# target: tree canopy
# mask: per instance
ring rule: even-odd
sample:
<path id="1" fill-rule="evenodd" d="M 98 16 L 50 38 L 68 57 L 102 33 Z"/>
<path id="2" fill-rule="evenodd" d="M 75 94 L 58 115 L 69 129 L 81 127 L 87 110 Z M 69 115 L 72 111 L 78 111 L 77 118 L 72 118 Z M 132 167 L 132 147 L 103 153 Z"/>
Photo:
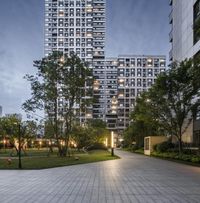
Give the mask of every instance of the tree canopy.
<path id="1" fill-rule="evenodd" d="M 133 127 L 136 132 L 135 133 L 141 136 L 146 136 L 151 134 L 154 135 L 162 134 L 174 136 L 178 139 L 180 153 L 182 150 L 182 137 L 192 120 L 192 119 L 200 105 L 200 79 L 199 81 L 200 74 L 200 70 L 199 63 L 194 63 L 193 59 L 189 59 L 191 60 L 186 60 L 180 63 L 174 63 L 170 69 L 163 73 L 159 75 L 155 83 L 148 91 L 143 93 L 137 100 L 136 106 L 132 115 L 133 123 Z M 139 123 L 143 125 L 141 128 L 137 129 Z M 140 131 L 147 131 L 144 134 Z"/>
<path id="2" fill-rule="evenodd" d="M 76 54 L 72 53 L 69 55 L 56 51 L 50 55 L 38 61 L 34 61 L 34 65 L 37 69 L 36 75 L 26 75 L 25 78 L 30 82 L 31 86 L 31 98 L 23 104 L 23 110 L 28 111 L 44 110 L 48 121 L 51 121 L 53 133 L 52 133 L 58 144 L 59 151 L 61 154 L 65 147 L 66 152 L 69 140 L 69 135 L 72 128 L 73 123 L 76 122 L 76 118 L 82 113 L 86 113 L 86 106 L 90 104 L 90 99 L 89 94 L 93 92 L 91 90 L 92 76 L 91 71 L 88 67 L 88 64 L 81 60 Z M 60 143 L 61 140 L 64 140 L 66 144 L 63 148 Z"/>

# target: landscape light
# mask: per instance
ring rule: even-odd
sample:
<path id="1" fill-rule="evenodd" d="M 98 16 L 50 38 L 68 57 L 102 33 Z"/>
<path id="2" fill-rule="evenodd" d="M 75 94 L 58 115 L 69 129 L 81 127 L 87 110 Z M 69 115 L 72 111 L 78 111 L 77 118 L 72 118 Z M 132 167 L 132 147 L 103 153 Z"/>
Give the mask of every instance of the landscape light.
<path id="1" fill-rule="evenodd" d="M 114 156 L 114 133 L 115 132 L 111 131 L 111 156 Z"/>
<path id="2" fill-rule="evenodd" d="M 106 137 L 105 142 L 106 148 L 108 145 L 108 139 Z"/>

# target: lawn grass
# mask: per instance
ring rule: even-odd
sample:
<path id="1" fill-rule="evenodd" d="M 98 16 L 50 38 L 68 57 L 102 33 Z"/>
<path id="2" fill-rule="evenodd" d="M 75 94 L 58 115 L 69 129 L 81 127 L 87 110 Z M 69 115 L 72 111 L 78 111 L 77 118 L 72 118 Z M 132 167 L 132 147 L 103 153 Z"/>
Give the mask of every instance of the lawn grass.
<path id="1" fill-rule="evenodd" d="M 39 148 L 41 149 L 33 148 L 29 148 L 26 150 L 26 154 L 25 155 L 23 151 L 21 151 L 22 158 L 23 156 L 27 156 L 25 157 L 30 156 L 28 157 L 36 156 L 47 156 L 49 153 L 49 148 Z M 0 157 L 8 157 L 12 156 L 13 157 L 17 157 L 17 154 L 15 149 L 5 149 L 7 150 L 1 149 L 0 152 Z M 53 155 L 57 155 L 57 148 L 54 148 L 52 156 Z"/>
<path id="2" fill-rule="evenodd" d="M 96 162 L 100 161 L 113 160 L 118 158 L 120 157 L 115 156 L 111 156 L 110 152 L 109 152 L 105 150 L 96 150 L 88 153 L 74 154 L 73 156 L 69 157 L 59 157 L 55 155 L 41 157 L 35 156 L 22 157 L 22 168 L 25 169 L 41 169 L 57 167 L 73 165 L 78 164 L 82 164 Z M 0 159 L 0 169 L 18 169 L 18 160 L 15 158 L 13 158 L 11 163 L 10 166 L 7 162 L 6 158 L 4 159 Z M 76 160 L 76 157 L 78 157 L 78 160 Z"/>

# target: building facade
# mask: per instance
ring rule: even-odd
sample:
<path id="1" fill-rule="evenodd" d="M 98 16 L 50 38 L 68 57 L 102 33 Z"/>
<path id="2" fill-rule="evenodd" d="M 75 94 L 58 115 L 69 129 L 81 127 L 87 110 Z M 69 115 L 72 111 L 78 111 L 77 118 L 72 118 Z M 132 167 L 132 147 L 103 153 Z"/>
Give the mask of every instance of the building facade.
<path id="1" fill-rule="evenodd" d="M 169 21 L 172 27 L 171 31 L 169 35 L 169 39 L 172 45 L 172 49 L 170 51 L 170 60 L 173 61 L 179 61 L 179 62 L 187 58 L 190 58 L 194 56 L 199 53 L 200 47 L 200 43 L 199 38 L 200 40 L 200 34 L 199 30 L 200 24 L 199 17 L 200 19 L 200 0 L 170 0 L 170 4 L 172 8 L 169 17 Z"/>
<path id="2" fill-rule="evenodd" d="M 171 25 L 171 31 L 169 35 L 169 40 L 171 43 L 172 47 L 169 53 L 169 57 L 172 62 L 180 62 L 186 59 L 200 56 L 200 0 L 170 0 L 171 12 L 169 16 L 169 22 Z M 183 141 L 190 143 L 200 143 L 200 118 L 198 115 L 187 129 L 183 136 Z"/>
<path id="3" fill-rule="evenodd" d="M 159 73 L 165 70 L 166 64 L 166 60 L 165 56 L 137 56 L 131 55 L 121 56 L 114 58 L 105 58 L 105 51 L 106 13 L 106 0 L 45 0 L 45 56 L 47 56 L 54 51 L 60 51 L 67 54 L 74 52 L 83 60 L 88 62 L 93 71 L 94 80 L 93 91 L 93 106 L 89 113 L 83 114 L 79 114 L 80 118 L 80 122 L 84 122 L 85 118 L 101 119 L 107 122 L 108 129 L 115 131 L 123 131 L 130 123 L 129 116 L 134 107 L 137 96 L 143 91 L 146 91 L 154 83 L 155 79 Z M 62 99 L 59 99 L 59 103 L 63 103 Z"/>
<path id="4" fill-rule="evenodd" d="M 165 71 L 166 67 L 166 56 L 157 56 L 145 55 L 141 56 L 133 55 L 125 55 L 114 58 L 108 58 L 103 61 L 99 61 L 94 64 L 94 76 L 95 80 L 94 93 L 95 102 L 93 110 L 93 117 L 102 119 L 108 123 L 108 128 L 112 130 L 122 131 L 128 127 L 130 123 L 130 114 L 133 110 L 136 102 L 136 97 L 140 95 L 141 92 L 146 91 L 154 84 L 156 78 L 160 73 Z"/>
<path id="5" fill-rule="evenodd" d="M 126 55 L 124 56 L 119 56 L 118 61 L 118 90 L 118 128 L 121 132 L 128 127 L 130 123 L 130 114 L 133 110 L 136 102 L 136 97 L 140 95 L 142 91 L 147 91 L 154 83 L 156 78 L 160 73 L 165 71 L 166 67 L 166 56 L 158 56 L 144 55 L 142 56 Z"/>
<path id="6" fill-rule="evenodd" d="M 88 62 L 90 68 L 92 68 L 95 61 L 104 60 L 105 56 L 105 0 L 45 0 L 45 56 L 47 56 L 54 51 L 60 51 L 65 54 L 76 53 L 83 61 Z M 89 105 L 85 111 L 86 112 L 81 112 L 79 105 L 76 105 L 74 108 L 78 118 L 79 116 L 80 123 L 84 123 L 88 119 L 92 118 L 92 109 Z M 64 101 L 62 97 L 60 97 L 58 102 L 60 103 L 59 110 L 61 116 L 62 118 L 62 105 L 68 101 Z M 86 99 L 92 99 L 87 95 L 84 96 L 86 97 L 82 97 L 82 101 Z M 85 91 L 86 93 L 88 88 L 86 84 Z"/>
<path id="7" fill-rule="evenodd" d="M 91 62 L 96 59 L 103 59 L 105 56 L 105 0 L 45 0 L 45 56 L 46 56 L 53 51 L 60 51 L 67 54 L 71 52 L 75 52 L 80 58 L 86 61 Z"/>

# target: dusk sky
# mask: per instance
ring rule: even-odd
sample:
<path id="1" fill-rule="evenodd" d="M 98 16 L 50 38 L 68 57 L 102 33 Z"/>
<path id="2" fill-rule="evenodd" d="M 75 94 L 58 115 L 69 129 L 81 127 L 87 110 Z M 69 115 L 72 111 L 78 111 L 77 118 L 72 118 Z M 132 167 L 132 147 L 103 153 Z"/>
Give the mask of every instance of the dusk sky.
<path id="1" fill-rule="evenodd" d="M 0 13 L 0 99 L 0 106 L 3 106 L 3 113 L 22 113 L 21 105 L 26 99 L 30 97 L 30 86 L 22 77 L 27 73 L 34 73 L 33 60 L 40 59 L 43 57 L 44 40 L 44 0 L 5 0 L 1 2 Z M 107 0 L 107 24 L 106 47 L 106 56 L 111 57 L 125 54 L 164 55 L 168 57 L 168 53 L 170 49 L 168 34 L 170 30 L 168 19 L 170 9 L 168 0 Z"/>

